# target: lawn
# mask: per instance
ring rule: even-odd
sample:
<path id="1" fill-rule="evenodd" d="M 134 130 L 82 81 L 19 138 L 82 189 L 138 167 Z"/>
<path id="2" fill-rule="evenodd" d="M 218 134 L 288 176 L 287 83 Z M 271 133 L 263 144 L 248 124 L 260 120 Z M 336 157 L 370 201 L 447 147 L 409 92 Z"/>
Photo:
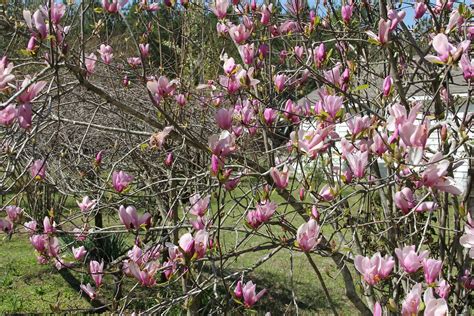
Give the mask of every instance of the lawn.
<path id="1" fill-rule="evenodd" d="M 2 234 L 0 244 L 0 284 L 1 288 L 0 295 L 0 313 L 18 313 L 35 312 L 46 313 L 52 311 L 51 306 L 56 307 L 62 310 L 78 310 L 90 308 L 90 304 L 84 299 L 66 283 L 53 266 L 49 265 L 38 265 L 35 254 L 25 235 L 14 235 L 10 241 Z"/>
<path id="2" fill-rule="evenodd" d="M 0 284 L 2 288 L 0 295 L 0 313 L 13 312 L 50 312 L 54 309 L 83 311 L 92 308 L 89 302 L 73 289 L 68 284 L 51 265 L 38 265 L 35 254 L 25 234 L 14 234 L 10 241 L 5 235 L 1 235 L 0 252 L 5 255 L 0 256 Z M 268 288 L 268 293 L 255 308 L 262 313 L 269 311 L 274 315 L 285 314 L 295 314 L 297 309 L 300 314 L 331 314 L 330 306 L 320 284 L 305 255 L 300 252 L 283 249 L 251 273 L 245 275 L 245 281 L 250 280 L 257 284 L 257 289 Z M 341 314 L 352 312 L 353 308 L 344 295 L 344 284 L 331 259 L 311 255 L 322 274 L 333 301 Z M 227 273 L 250 267 L 260 259 L 268 254 L 270 250 L 251 252 L 229 259 L 225 266 Z M 231 250 L 237 240 L 241 240 L 245 236 L 244 232 L 227 231 L 222 232 L 221 243 L 226 251 Z M 233 226 L 243 230 L 244 226 L 242 215 L 244 211 L 239 205 L 228 218 L 223 222 L 223 226 Z M 149 290 L 139 289 L 146 292 L 146 299 L 133 305 L 138 309 L 152 305 L 159 296 L 157 292 L 168 289 L 161 287 Z M 262 243 L 263 237 L 253 235 L 241 245 L 239 249 L 245 249 Z M 118 219 L 114 216 L 103 218 L 107 224 L 118 224 Z M 297 216 L 292 221 L 296 227 L 303 221 Z M 272 195 L 281 206 L 284 202 L 277 195 Z M 331 227 L 324 227 L 323 232 L 328 235 L 331 231 Z M 232 207 L 233 201 L 229 199 L 224 207 Z M 271 228 L 276 235 L 283 233 L 277 228 Z M 214 198 L 210 209 L 215 212 L 216 207 Z M 75 206 L 71 203 L 67 203 L 70 208 Z M 266 226 L 259 229 L 266 232 Z M 353 274 L 356 280 L 357 275 Z M 131 244 L 131 240 L 126 241 Z"/>

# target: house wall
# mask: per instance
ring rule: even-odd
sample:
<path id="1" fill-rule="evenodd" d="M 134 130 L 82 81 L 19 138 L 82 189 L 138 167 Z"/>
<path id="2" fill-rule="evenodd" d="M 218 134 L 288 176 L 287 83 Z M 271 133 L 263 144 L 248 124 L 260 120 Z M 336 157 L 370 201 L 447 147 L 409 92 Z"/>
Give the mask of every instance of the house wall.
<path id="1" fill-rule="evenodd" d="M 453 158 L 457 161 L 457 167 L 453 172 L 453 177 L 458 187 L 464 191 L 467 187 L 468 183 L 469 165 L 468 158 L 463 147 L 460 147 Z M 427 145 L 433 154 L 438 151 L 439 141 L 439 131 L 437 130 L 430 135 L 427 141 Z M 348 134 L 348 129 L 346 123 L 336 124 L 336 132 L 342 137 Z M 378 160 L 379 168 L 383 177 L 385 177 L 387 173 L 383 159 L 379 158 Z M 448 124 L 453 121 L 453 115 L 450 115 L 447 119 L 442 122 Z M 301 127 L 306 130 L 314 128 L 310 124 L 306 124 Z M 468 113 L 473 113 L 474 109 L 474 104 L 471 104 L 468 109 Z M 472 128 L 468 133 L 470 139 L 473 139 L 474 133 Z M 299 176 L 301 172 L 295 164 L 293 167 Z M 461 120 L 464 116 L 464 112 L 459 112 L 457 115 Z M 439 123 L 436 121 L 432 120 L 430 125 L 433 126 Z M 338 158 L 334 158 L 334 164 L 339 163 Z M 419 115 L 417 118 L 421 121 L 423 115 Z M 341 149 L 339 143 L 337 146 L 339 150 Z"/>

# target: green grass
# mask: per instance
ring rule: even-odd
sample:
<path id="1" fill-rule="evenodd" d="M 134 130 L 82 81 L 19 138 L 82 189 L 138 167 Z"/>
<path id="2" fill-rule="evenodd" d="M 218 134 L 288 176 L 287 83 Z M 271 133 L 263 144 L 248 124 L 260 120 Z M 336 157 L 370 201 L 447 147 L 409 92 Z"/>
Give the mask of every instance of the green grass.
<path id="1" fill-rule="evenodd" d="M 90 303 L 68 285 L 51 265 L 38 265 L 34 251 L 25 235 L 14 234 L 11 240 L 7 240 L 5 235 L 1 235 L 0 246 L 0 277 L 0 313 L 11 312 L 51 312 L 51 305 L 55 305 L 62 310 L 82 310 L 91 308 Z M 269 311 L 274 315 L 287 314 L 295 314 L 297 305 L 300 313 L 304 315 L 331 314 L 330 305 L 316 276 L 303 253 L 284 249 L 253 271 L 245 275 L 245 281 L 251 280 L 257 284 L 257 290 L 265 288 L 269 291 L 255 307 L 260 314 Z M 321 272 L 337 309 L 343 314 L 355 310 L 345 297 L 343 282 L 331 259 L 313 255 L 313 259 Z M 229 259 L 224 266 L 227 273 L 250 267 L 261 258 L 268 254 L 271 250 L 245 253 L 237 258 Z M 145 298 L 133 305 L 139 309 L 153 303 L 153 297 L 158 297 L 163 288 L 156 287 L 150 290 L 139 288 L 132 296 Z M 243 229 L 245 224 L 241 217 L 244 211 L 241 207 L 236 207 L 231 217 L 227 218 L 223 225 Z M 222 231 L 221 243 L 225 251 L 231 251 L 236 241 L 236 232 Z M 253 235 L 238 248 L 243 249 L 260 244 L 266 239 Z M 277 226 L 272 225 L 272 232 L 277 236 L 293 237 L 290 233 L 285 233 Z M 274 193 L 271 199 L 280 204 L 278 211 L 281 215 L 285 208 L 283 200 Z M 104 216 L 104 225 L 118 224 L 118 220 L 116 216 Z M 297 215 L 293 220 L 292 215 L 286 217 L 296 228 L 304 221 Z M 327 226 L 322 228 L 325 235 L 332 233 L 332 227 Z M 218 209 L 213 198 L 211 208 L 213 214 Z M 232 207 L 235 202 L 227 199 L 225 207 Z M 246 234 L 240 231 L 237 236 L 239 242 Z M 67 207 L 74 208 L 73 201 L 69 201 Z M 267 227 L 263 226 L 258 230 L 266 233 Z M 126 240 L 131 245 L 133 240 Z M 292 212 L 291 208 L 284 212 Z M 114 282 L 106 278 L 106 282 Z M 352 276 L 357 280 L 357 274 Z"/>
<path id="2" fill-rule="evenodd" d="M 1 289 L 0 294 L 0 313 L 23 313 L 34 312 L 47 313 L 52 311 L 50 305 L 56 305 L 63 310 L 78 310 L 90 308 L 90 304 L 75 291 L 69 287 L 53 266 L 49 265 L 38 265 L 33 249 L 27 240 L 26 236 L 14 235 L 10 241 L 2 233 L 0 243 L 0 285 Z"/>

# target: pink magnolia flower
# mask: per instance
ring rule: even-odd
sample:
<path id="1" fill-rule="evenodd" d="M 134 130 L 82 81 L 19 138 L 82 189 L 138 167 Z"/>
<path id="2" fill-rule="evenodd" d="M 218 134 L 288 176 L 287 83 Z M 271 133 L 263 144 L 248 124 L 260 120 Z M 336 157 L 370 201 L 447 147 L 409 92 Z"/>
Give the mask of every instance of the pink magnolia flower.
<path id="1" fill-rule="evenodd" d="M 277 206 L 277 204 L 276 203 L 267 201 L 262 201 L 264 202 L 260 203 L 256 206 L 256 210 L 249 211 L 246 218 L 249 225 L 255 229 L 256 229 L 269 220 L 276 210 Z"/>
<path id="2" fill-rule="evenodd" d="M 327 71 L 324 71 L 324 76 L 325 80 L 337 87 L 339 87 L 341 82 L 340 73 L 341 64 L 337 63 L 333 68 Z M 328 93 L 324 93 L 320 95 L 324 100 L 324 97 L 328 96 Z"/>
<path id="3" fill-rule="evenodd" d="M 110 3 L 110 0 L 102 0 L 102 5 L 105 10 L 110 13 L 116 13 L 123 7 L 128 3 L 128 0 L 112 0 Z"/>
<path id="4" fill-rule="evenodd" d="M 261 290 L 257 295 L 256 292 L 256 286 L 252 281 L 248 281 L 242 288 L 242 295 L 244 302 L 245 307 L 248 308 L 252 307 L 266 292 L 266 289 Z"/>
<path id="5" fill-rule="evenodd" d="M 102 150 L 100 151 L 96 154 L 96 156 L 94 162 L 96 166 L 99 166 L 101 164 L 103 157 L 103 150 Z"/>
<path id="6" fill-rule="evenodd" d="M 358 178 L 363 178 L 365 173 L 366 168 L 368 163 L 368 151 L 363 152 L 357 151 L 359 152 L 351 153 L 347 153 L 346 156 L 347 161 L 350 168 L 353 174 Z"/>
<path id="7" fill-rule="evenodd" d="M 84 62 L 85 64 L 86 70 L 88 75 L 92 75 L 95 71 L 95 68 L 97 60 L 97 56 L 93 53 L 92 53 L 86 57 Z"/>
<path id="8" fill-rule="evenodd" d="M 94 300 L 96 297 L 96 293 L 94 288 L 88 283 L 87 285 L 81 284 L 80 286 L 81 290 L 89 296 L 91 300 Z"/>
<path id="9" fill-rule="evenodd" d="M 75 259 L 79 261 L 83 259 L 87 253 L 87 251 L 84 246 L 81 246 L 77 248 L 73 247 L 72 248 L 73 255 Z"/>
<path id="10" fill-rule="evenodd" d="M 326 59 L 326 52 L 324 43 L 321 43 L 315 51 L 316 51 L 315 53 L 313 52 L 314 61 L 317 67 L 319 67 L 323 64 Z"/>
<path id="11" fill-rule="evenodd" d="M 230 109 L 221 108 L 216 112 L 215 117 L 218 127 L 224 130 L 228 130 L 231 129 L 232 125 L 233 118 L 233 114 L 234 110 Z"/>
<path id="12" fill-rule="evenodd" d="M 162 97 L 165 97 L 172 96 L 176 88 L 178 82 L 177 80 L 173 80 L 169 81 L 169 79 L 165 76 L 161 76 L 157 79 L 159 80 L 154 79 L 150 81 L 147 82 L 147 87 L 148 89 L 153 95 L 157 101 L 161 100 Z"/>
<path id="13" fill-rule="evenodd" d="M 122 224 L 128 229 L 139 229 L 143 225 L 148 228 L 151 224 L 152 215 L 147 212 L 140 216 L 139 216 L 137 211 L 135 207 L 131 206 L 125 208 L 122 204 L 119 208 L 119 217 Z"/>
<path id="14" fill-rule="evenodd" d="M 0 230 L 4 232 L 5 233 L 10 234 L 13 230 L 13 223 L 7 219 L 0 219 Z"/>
<path id="15" fill-rule="evenodd" d="M 405 187 L 400 191 L 396 192 L 394 198 L 396 207 L 400 209 L 401 209 L 404 214 L 407 214 L 412 208 L 416 206 L 416 202 L 412 192 L 410 188 Z"/>
<path id="16" fill-rule="evenodd" d="M 377 36 L 374 32 L 370 31 L 365 32 L 369 37 L 369 39 L 371 39 L 380 45 L 383 45 L 389 42 L 389 34 L 392 21 L 387 21 L 383 19 L 380 19 L 378 27 L 379 27 Z"/>
<path id="17" fill-rule="evenodd" d="M 260 82 L 259 80 L 254 78 L 253 76 L 255 69 L 254 67 L 250 67 L 248 70 L 242 69 L 237 73 L 236 78 L 242 85 L 243 87 L 250 88 L 256 88 L 256 87 Z"/>
<path id="18" fill-rule="evenodd" d="M 407 295 L 402 303 L 402 310 L 401 312 L 402 316 L 407 316 L 418 315 L 419 310 L 421 306 L 420 305 L 422 301 L 421 299 L 422 289 L 422 283 L 418 283 L 413 286 L 411 290 Z"/>
<path id="19" fill-rule="evenodd" d="M 16 105 L 10 104 L 2 110 L 0 110 L 0 124 L 6 126 L 10 126 L 14 122 L 17 117 L 17 110 L 15 106 Z"/>
<path id="20" fill-rule="evenodd" d="M 438 204 L 434 202 L 429 201 L 427 202 L 423 202 L 418 205 L 415 210 L 415 211 L 420 212 L 427 212 L 432 211 L 438 208 Z"/>
<path id="21" fill-rule="evenodd" d="M 103 260 L 99 265 L 99 262 L 94 260 L 91 260 L 89 264 L 89 270 L 90 274 L 96 285 L 99 288 L 102 283 L 104 263 Z"/>
<path id="22" fill-rule="evenodd" d="M 420 19 L 424 15 L 427 10 L 427 6 L 424 2 L 423 0 L 421 1 L 416 2 L 414 7 L 415 9 L 415 19 Z"/>
<path id="23" fill-rule="evenodd" d="M 238 176 L 236 177 L 231 179 L 227 179 L 225 183 L 224 182 L 224 187 L 226 191 L 231 191 L 235 189 L 238 185 L 240 181 L 240 176 Z"/>
<path id="24" fill-rule="evenodd" d="M 226 89 L 229 94 L 233 94 L 237 92 L 242 86 L 240 79 L 236 76 L 232 75 L 228 77 L 226 76 L 220 76 L 219 79 L 219 84 Z"/>
<path id="25" fill-rule="evenodd" d="M 301 12 L 305 7 L 305 2 L 302 0 L 288 0 L 286 4 L 286 8 L 288 11 L 290 13 L 295 16 L 299 15 Z"/>
<path id="26" fill-rule="evenodd" d="M 273 9 L 273 4 L 269 3 L 271 4 L 263 4 L 261 8 L 260 9 L 261 17 L 260 21 L 262 24 L 263 25 L 268 25 L 270 22 L 271 16 Z"/>
<path id="27" fill-rule="evenodd" d="M 143 58 L 148 58 L 150 54 L 150 47 L 149 43 L 144 43 L 146 44 L 140 43 L 139 46 L 140 53 Z"/>
<path id="28" fill-rule="evenodd" d="M 139 66 L 140 64 L 141 66 L 141 58 L 139 57 L 131 57 L 127 58 L 127 63 L 133 68 L 135 68 Z"/>
<path id="29" fill-rule="evenodd" d="M 263 116 L 265 123 L 269 126 L 271 126 L 278 116 L 277 111 L 272 108 L 265 108 L 264 113 L 263 111 Z"/>
<path id="30" fill-rule="evenodd" d="M 445 34 L 447 34 L 457 26 L 462 26 L 464 19 L 460 14 L 458 10 L 455 10 L 451 12 L 448 24 L 445 31 Z"/>
<path id="31" fill-rule="evenodd" d="M 349 23 L 353 13 L 353 6 L 351 5 L 343 5 L 341 9 L 341 15 L 344 22 L 344 23 L 348 24 Z"/>
<path id="32" fill-rule="evenodd" d="M 438 279 L 436 290 L 435 289 L 436 293 L 442 298 L 446 300 L 449 295 L 451 288 L 451 287 L 447 281 L 443 279 L 439 280 Z"/>
<path id="33" fill-rule="evenodd" d="M 67 6 L 62 3 L 54 3 L 51 8 L 50 10 L 51 12 L 51 17 L 52 23 L 56 25 L 60 23 L 60 21 L 64 15 L 65 13 L 66 7 Z"/>
<path id="34" fill-rule="evenodd" d="M 20 217 L 23 211 L 20 207 L 11 205 L 6 207 L 5 210 L 7 214 L 8 218 L 11 222 L 16 222 Z"/>
<path id="35" fill-rule="evenodd" d="M 405 124 L 408 123 L 414 123 L 417 115 L 423 103 L 417 102 L 412 108 L 408 114 L 407 113 L 405 107 L 399 103 L 395 103 L 389 110 L 390 116 L 387 122 L 388 124 L 387 129 L 390 131 L 395 131 Z"/>
<path id="36" fill-rule="evenodd" d="M 474 79 L 474 61 L 469 59 L 468 54 L 464 53 L 461 57 L 459 65 L 463 72 L 463 76 L 466 81 Z M 0 91 L 1 89 L 1 84 L 0 86 Z"/>
<path id="37" fill-rule="evenodd" d="M 300 249 L 305 252 L 310 252 L 321 242 L 322 238 L 320 235 L 320 227 L 315 219 L 311 218 L 309 221 L 303 224 L 298 228 L 297 233 L 296 240 L 297 238 L 297 244 Z"/>
<path id="38" fill-rule="evenodd" d="M 46 244 L 47 240 L 45 236 L 46 235 L 32 235 L 29 239 L 31 244 L 35 249 L 37 251 L 41 253 L 45 251 L 46 249 Z"/>
<path id="39" fill-rule="evenodd" d="M 331 119 L 333 122 L 336 117 L 338 113 L 341 109 L 343 105 L 343 97 L 339 96 L 327 95 L 328 96 L 324 96 L 322 105 L 324 110 L 328 113 L 330 119 Z"/>
<path id="40" fill-rule="evenodd" d="M 251 210 L 247 213 L 246 217 L 246 221 L 248 225 L 255 229 L 258 229 L 261 225 L 262 224 L 259 219 L 258 214 L 256 210 Z"/>
<path id="41" fill-rule="evenodd" d="M 21 104 L 18 109 L 17 112 L 18 123 L 20 127 L 24 129 L 28 129 L 31 127 L 32 123 L 32 115 L 33 115 L 32 111 L 32 107 L 30 103 L 25 103 L 27 104 Z"/>
<path id="42" fill-rule="evenodd" d="M 370 148 L 371 151 L 378 156 L 382 156 L 382 154 L 386 152 L 388 149 L 386 145 L 388 142 L 387 134 L 385 133 L 380 133 L 376 132 L 374 135 L 373 139 L 373 143 Z"/>
<path id="43" fill-rule="evenodd" d="M 389 96 L 392 88 L 393 82 L 393 80 L 391 76 L 389 75 L 384 79 L 383 86 L 383 94 L 385 97 Z"/>
<path id="44" fill-rule="evenodd" d="M 210 166 L 211 173 L 213 176 L 217 176 L 218 175 L 220 170 L 222 170 L 224 165 L 224 161 L 215 155 L 213 154 L 211 157 L 211 168 Z"/>
<path id="45" fill-rule="evenodd" d="M 40 81 L 35 83 L 33 82 L 32 84 L 32 81 L 30 77 L 26 77 L 23 81 L 20 88 L 23 91 L 18 98 L 18 102 L 21 104 L 28 104 L 36 98 L 37 96 L 46 85 L 48 83 L 45 81 Z"/>
<path id="46" fill-rule="evenodd" d="M 203 216 L 197 216 L 196 220 L 190 220 L 191 225 L 192 225 L 195 230 L 203 230 L 206 226 L 208 222 L 208 220 Z"/>
<path id="47" fill-rule="evenodd" d="M 295 102 L 294 102 L 290 99 L 289 98 L 285 104 L 285 108 L 283 113 L 285 117 L 293 123 L 295 124 L 299 124 L 300 120 L 301 111 L 301 107 Z"/>
<path id="48" fill-rule="evenodd" d="M 88 235 L 88 230 L 87 232 L 86 227 L 82 228 L 84 229 L 78 228 L 74 228 L 72 231 L 74 235 L 76 240 L 81 241 L 85 241 Z"/>
<path id="49" fill-rule="evenodd" d="M 321 189 L 319 193 L 319 195 L 323 200 L 328 202 L 333 200 L 335 197 L 335 193 L 332 188 L 328 185 L 326 183 Z"/>
<path id="50" fill-rule="evenodd" d="M 37 222 L 34 220 L 27 222 L 24 223 L 24 226 L 29 234 L 31 235 L 35 233 L 37 230 Z"/>
<path id="51" fill-rule="evenodd" d="M 440 190 L 441 191 L 457 195 L 461 194 L 462 192 L 455 184 L 454 180 L 450 177 L 446 176 L 449 165 L 450 164 L 448 160 L 443 160 L 443 156 L 441 152 L 438 152 L 434 155 L 433 155 L 429 161 L 429 165 L 421 175 L 421 183 L 425 186 Z"/>
<path id="52" fill-rule="evenodd" d="M 400 126 L 399 130 L 399 135 L 402 140 L 404 145 L 410 147 L 408 154 L 409 154 L 409 158 L 412 163 L 417 164 L 421 161 L 428 137 L 430 120 L 426 118 L 421 124 L 415 124 L 410 122 L 406 122 Z"/>
<path id="53" fill-rule="evenodd" d="M 406 246 L 402 248 L 396 248 L 395 253 L 399 261 L 400 266 L 408 273 L 415 273 L 418 269 L 422 267 L 422 261 L 428 256 L 429 252 L 425 250 L 417 254 L 415 246 L 411 245 L 412 246 Z"/>
<path id="54" fill-rule="evenodd" d="M 294 53 L 297 58 L 301 59 L 303 57 L 304 51 L 304 47 L 302 46 L 295 46 L 294 49 Z"/>
<path id="55" fill-rule="evenodd" d="M 180 239 L 179 240 L 179 246 L 183 253 L 184 254 L 191 256 L 194 252 L 194 244 L 195 242 L 193 236 L 189 233 L 185 233 L 187 234 L 182 235 Z"/>
<path id="56" fill-rule="evenodd" d="M 45 216 L 43 220 L 43 225 L 44 233 L 47 234 L 51 234 L 55 232 L 56 230 L 56 222 L 55 224 L 54 220 L 52 224 L 51 221 L 49 217 L 47 216 Z"/>
<path id="57" fill-rule="evenodd" d="M 357 255 L 354 260 L 355 268 L 361 273 L 363 277 L 365 282 L 370 285 L 374 285 L 380 281 L 387 278 L 390 274 L 394 266 L 395 262 L 392 257 L 384 256 L 386 257 L 382 257 L 378 251 L 370 258 Z"/>
<path id="58" fill-rule="evenodd" d="M 347 125 L 350 132 L 354 136 L 362 132 L 367 129 L 371 126 L 371 118 L 368 116 L 361 116 L 363 117 L 358 116 L 354 116 L 346 121 L 346 125 Z"/>
<path id="59" fill-rule="evenodd" d="M 149 262 L 145 264 L 143 269 L 140 269 L 140 268 L 137 263 L 133 262 L 134 261 L 129 261 L 128 263 L 128 267 L 131 274 L 139 281 L 141 285 L 148 287 L 150 287 L 156 284 L 156 281 L 154 277 L 156 274 L 159 268 L 159 263 L 155 262 Z"/>
<path id="60" fill-rule="evenodd" d="M 428 258 L 430 259 L 424 258 L 422 262 L 423 269 L 424 271 L 424 275 L 426 283 L 429 284 L 434 283 L 438 277 L 441 271 L 442 267 L 442 261 L 441 261 L 434 259 Z"/>
<path id="61" fill-rule="evenodd" d="M 474 289 L 474 278 L 471 274 L 470 270 L 469 269 L 465 269 L 463 274 L 459 277 L 461 278 L 459 279 L 465 289 L 470 290 Z"/>
<path id="62" fill-rule="evenodd" d="M 109 45 L 102 44 L 101 43 L 100 48 L 98 51 L 100 55 L 103 62 L 108 65 L 109 64 L 111 63 L 113 56 L 113 50 L 111 46 Z"/>
<path id="63" fill-rule="evenodd" d="M 238 47 L 240 55 L 242 59 L 245 64 L 250 65 L 253 63 L 255 54 L 255 46 L 253 42 L 252 44 L 248 44 L 242 45 Z"/>
<path id="64" fill-rule="evenodd" d="M 209 137 L 208 144 L 210 148 L 212 153 L 218 157 L 223 158 L 229 155 L 238 149 L 235 143 L 235 136 L 230 133 L 231 132 L 224 130 L 219 135 L 215 134 Z"/>
<path id="65" fill-rule="evenodd" d="M 377 301 L 374 305 L 373 316 L 381 316 L 383 315 L 383 311 L 381 306 L 379 302 Z"/>
<path id="66" fill-rule="evenodd" d="M 279 74 L 274 77 L 274 82 L 276 90 L 279 93 L 283 91 L 285 87 L 286 81 L 287 83 L 288 77 L 284 74 Z"/>
<path id="67" fill-rule="evenodd" d="M 210 8 L 213 12 L 218 18 L 219 19 L 224 19 L 226 16 L 227 10 L 229 6 L 229 1 L 227 0 L 214 0 Z"/>
<path id="68" fill-rule="evenodd" d="M 88 196 L 84 196 L 82 200 L 82 202 L 76 201 L 77 204 L 82 212 L 88 212 L 95 207 L 96 203 L 97 203 L 96 200 L 91 200 Z"/>
<path id="69" fill-rule="evenodd" d="M 276 203 L 266 200 L 256 205 L 256 210 L 258 213 L 259 220 L 263 223 L 268 221 L 276 211 L 277 205 Z"/>
<path id="70" fill-rule="evenodd" d="M 180 94 L 176 95 L 175 99 L 178 105 L 182 107 L 184 107 L 185 106 L 187 102 L 186 97 L 184 94 Z"/>
<path id="71" fill-rule="evenodd" d="M 203 198 L 201 198 L 200 194 L 197 193 L 192 196 L 191 196 L 189 200 L 190 200 L 191 207 L 189 211 L 192 214 L 196 216 L 204 216 L 209 206 L 210 199 L 209 195 Z"/>
<path id="72" fill-rule="evenodd" d="M 283 171 L 279 171 L 274 167 L 273 166 L 270 170 L 270 175 L 272 178 L 276 186 L 281 189 L 285 189 L 288 185 L 289 177 L 289 170 L 287 166 L 285 164 Z"/>
<path id="73" fill-rule="evenodd" d="M 223 66 L 223 68 L 224 72 L 228 75 L 234 75 L 238 67 L 238 64 L 235 63 L 235 59 L 231 57 L 232 58 L 225 59 Z"/>
<path id="74" fill-rule="evenodd" d="M 391 23 L 389 30 L 390 32 L 394 30 L 401 21 L 403 21 L 404 18 L 406 14 L 406 12 L 402 10 L 402 11 L 397 12 L 396 10 L 390 9 L 387 14 L 388 18 L 390 19 Z"/>
<path id="75" fill-rule="evenodd" d="M 119 193 L 121 192 L 128 187 L 131 182 L 133 181 L 134 177 L 130 175 L 123 171 L 114 171 L 112 175 L 112 184 L 115 190 Z"/>
<path id="76" fill-rule="evenodd" d="M 462 246 L 469 249 L 469 254 L 470 258 L 474 258 L 474 221 L 468 213 L 468 218 L 464 228 L 464 234 L 460 237 L 459 242 Z"/>
<path id="77" fill-rule="evenodd" d="M 30 167 L 30 173 L 32 177 L 36 180 L 43 180 L 46 176 L 46 161 L 44 160 L 38 159 L 33 162 Z"/>
<path id="78" fill-rule="evenodd" d="M 51 257 L 57 257 L 59 254 L 59 250 L 60 248 L 59 243 L 59 239 L 56 237 L 49 237 L 47 240 L 46 246 L 47 248 L 47 255 Z"/>
<path id="79" fill-rule="evenodd" d="M 164 161 L 164 164 L 169 167 L 171 167 L 173 163 L 174 159 L 174 155 L 173 152 L 169 152 L 169 154 L 168 152 Z"/>
<path id="80" fill-rule="evenodd" d="M 325 151 L 329 145 L 327 141 L 329 134 L 334 130 L 334 125 L 319 129 L 305 131 L 301 129 L 297 133 L 293 131 L 290 135 L 290 139 L 292 144 L 296 146 L 302 152 L 306 153 L 310 158 L 315 159 L 318 153 Z"/>
<path id="81" fill-rule="evenodd" d="M 229 28 L 229 34 L 235 43 L 239 44 L 240 45 L 244 43 L 250 36 L 251 34 L 251 30 L 247 29 L 246 25 L 240 24 L 235 26 L 233 26 Z"/>
<path id="82" fill-rule="evenodd" d="M 16 78 L 15 77 L 12 73 L 14 64 L 12 63 L 8 63 L 6 57 L 4 56 L 0 61 L 0 92 L 8 87 L 8 83 L 14 80 Z"/>
<path id="83" fill-rule="evenodd" d="M 433 292 L 433 288 L 430 287 L 425 290 L 424 295 L 423 297 L 425 306 L 424 315 L 427 316 L 443 316 L 448 315 L 448 306 L 446 300 L 442 298 L 436 299 L 434 296 Z"/>
<path id="84" fill-rule="evenodd" d="M 28 10 L 23 10 L 23 16 L 25 20 L 26 24 L 31 31 L 33 32 L 33 24 L 37 32 L 36 33 L 41 39 L 45 39 L 46 38 L 48 33 L 48 29 L 45 22 L 45 16 L 42 11 L 38 9 L 31 16 L 31 12 Z"/>
<path id="85" fill-rule="evenodd" d="M 239 299 L 241 299 L 243 296 L 242 286 L 242 282 L 240 281 L 238 281 L 235 289 L 234 290 L 234 295 Z"/>
<path id="86" fill-rule="evenodd" d="M 434 37 L 432 41 L 432 45 L 434 49 L 438 54 L 437 56 L 433 55 L 426 55 L 425 59 L 432 63 L 443 64 L 450 64 L 457 61 L 461 56 L 464 52 L 468 50 L 470 43 L 469 39 L 462 42 L 456 47 L 449 43 L 447 36 L 443 33 L 439 33 Z"/>
<path id="87" fill-rule="evenodd" d="M 197 231 L 194 237 L 194 249 L 196 258 L 199 259 L 204 257 L 209 246 L 209 233 L 205 230 L 201 230 Z"/>
<path id="88" fill-rule="evenodd" d="M 38 46 L 36 45 L 37 41 L 35 35 L 31 36 L 27 44 L 26 50 L 31 53 L 35 52 Z"/>
<path id="89" fill-rule="evenodd" d="M 219 35 L 224 36 L 228 31 L 228 27 L 225 23 L 219 22 L 216 25 L 216 30 L 218 34 Z"/>
<path id="90" fill-rule="evenodd" d="M 162 131 L 152 134 L 149 141 L 150 147 L 160 149 L 162 149 L 167 137 L 168 137 L 170 133 L 174 130 L 174 126 L 166 126 Z"/>

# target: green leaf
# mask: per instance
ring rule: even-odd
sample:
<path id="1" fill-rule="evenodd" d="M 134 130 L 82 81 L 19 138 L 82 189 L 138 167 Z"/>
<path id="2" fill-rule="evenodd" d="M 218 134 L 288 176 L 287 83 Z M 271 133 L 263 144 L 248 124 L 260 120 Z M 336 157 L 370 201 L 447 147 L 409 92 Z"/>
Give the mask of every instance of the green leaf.
<path id="1" fill-rule="evenodd" d="M 368 41 L 369 43 L 379 46 L 380 44 L 380 42 L 370 37 L 369 36 Z"/>
<path id="2" fill-rule="evenodd" d="M 368 83 L 360 85 L 353 89 L 354 92 L 367 89 L 368 87 L 369 89 L 369 84 Z"/>

